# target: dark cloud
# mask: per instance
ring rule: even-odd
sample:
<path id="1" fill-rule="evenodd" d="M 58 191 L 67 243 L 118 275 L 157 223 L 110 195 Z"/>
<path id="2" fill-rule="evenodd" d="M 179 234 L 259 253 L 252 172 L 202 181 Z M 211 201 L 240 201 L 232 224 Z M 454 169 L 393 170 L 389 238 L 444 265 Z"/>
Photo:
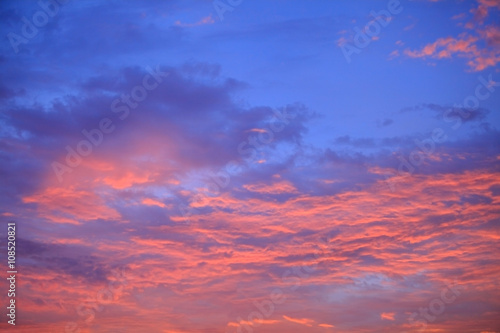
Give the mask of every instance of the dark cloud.
<path id="1" fill-rule="evenodd" d="M 401 110 L 402 113 L 415 111 L 426 110 L 433 111 L 435 114 L 435 118 L 440 120 L 451 121 L 454 119 L 459 119 L 465 123 L 468 122 L 477 122 L 481 120 L 484 120 L 490 111 L 486 109 L 482 108 L 474 108 L 459 106 L 447 106 L 435 104 L 420 104 L 414 107 L 406 108 Z"/>
<path id="2" fill-rule="evenodd" d="M 492 203 L 492 199 L 489 197 L 481 195 L 475 194 L 471 194 L 473 195 L 469 195 L 461 197 L 461 202 L 473 205 L 482 204 L 490 204 Z"/>
<path id="3" fill-rule="evenodd" d="M 491 186 L 489 190 L 490 190 L 492 195 L 495 196 L 500 196 L 500 185 L 495 185 Z"/>
<path id="4" fill-rule="evenodd" d="M 382 127 L 388 126 L 392 124 L 394 121 L 391 119 L 384 119 L 384 120 L 381 125 L 382 125 Z"/>
<path id="5" fill-rule="evenodd" d="M 66 275 L 77 278 L 84 279 L 87 284 L 97 284 L 107 282 L 109 277 L 112 275 L 110 267 L 104 263 L 105 261 L 91 254 L 92 249 L 79 245 L 77 246 L 73 245 L 45 243 L 37 241 L 22 238 L 18 239 L 16 248 L 19 256 L 19 260 L 23 267 L 28 270 L 35 269 L 39 271 L 51 271 L 59 274 L 61 278 Z"/>

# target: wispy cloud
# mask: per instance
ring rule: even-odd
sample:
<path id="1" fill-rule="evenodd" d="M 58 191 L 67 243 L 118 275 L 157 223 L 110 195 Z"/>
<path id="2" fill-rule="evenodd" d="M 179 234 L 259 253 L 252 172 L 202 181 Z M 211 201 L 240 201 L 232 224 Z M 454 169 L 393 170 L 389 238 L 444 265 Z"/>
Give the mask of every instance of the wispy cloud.
<path id="1" fill-rule="evenodd" d="M 194 27 L 198 26 L 211 24 L 215 23 L 215 21 L 212 17 L 212 15 L 210 15 L 205 17 L 194 23 L 184 23 L 179 20 L 175 21 L 175 25 L 177 26 L 184 27 Z"/>

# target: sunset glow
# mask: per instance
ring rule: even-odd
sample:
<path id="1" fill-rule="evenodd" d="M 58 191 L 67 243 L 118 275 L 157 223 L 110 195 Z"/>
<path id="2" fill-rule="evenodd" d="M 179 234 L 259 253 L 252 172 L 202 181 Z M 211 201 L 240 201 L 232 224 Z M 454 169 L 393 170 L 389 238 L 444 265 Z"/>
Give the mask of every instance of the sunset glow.
<path id="1" fill-rule="evenodd" d="M 2 234 L 2 332 L 254 333 L 500 332 L 500 66 L 500 0 L 394 0 L 372 1 L 238 0 L 26 1 L 3 0 L 0 5 L 2 40 L 0 58 L 0 162 Z M 15 297 L 7 295 L 14 282 L 8 264 L 8 223 L 15 223 Z M 7 307 L 15 300 L 15 322 Z"/>

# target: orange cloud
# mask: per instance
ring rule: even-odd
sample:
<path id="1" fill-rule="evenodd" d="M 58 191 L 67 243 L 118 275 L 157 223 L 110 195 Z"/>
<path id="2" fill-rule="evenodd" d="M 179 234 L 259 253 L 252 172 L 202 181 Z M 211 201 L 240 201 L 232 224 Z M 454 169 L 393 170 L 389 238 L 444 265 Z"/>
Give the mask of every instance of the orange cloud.
<path id="1" fill-rule="evenodd" d="M 175 23 L 175 25 L 183 27 L 193 27 L 203 25 L 212 24 L 216 21 L 212 18 L 212 14 L 208 16 L 201 19 L 197 22 L 193 23 L 183 23 L 179 20 L 178 19 Z"/>
<path id="2" fill-rule="evenodd" d="M 242 325 L 248 325 L 252 326 L 256 324 L 263 325 L 271 325 L 280 323 L 280 321 L 278 320 L 274 320 L 260 319 L 256 318 L 251 321 L 242 320 L 239 322 L 229 322 L 227 325 L 227 326 L 232 327 L 239 327 Z"/>
<path id="3" fill-rule="evenodd" d="M 440 59 L 451 58 L 455 56 L 468 59 L 467 64 L 471 71 L 481 71 L 489 67 L 495 66 L 500 60 L 500 54 L 497 49 L 500 44 L 500 34 L 499 27 L 495 25 L 483 26 L 483 21 L 488 15 L 488 8 L 500 8 L 500 3 L 496 0 L 479 0 L 479 6 L 472 10 L 474 14 L 474 20 L 464 25 L 466 29 L 472 30 L 472 33 L 463 33 L 456 37 L 448 37 L 440 38 L 433 42 L 428 44 L 417 50 L 405 49 L 402 53 L 411 58 L 429 58 Z M 455 19 L 463 17 L 462 15 L 452 17 Z M 392 57 L 397 56 L 399 54 L 392 52 Z"/>
<path id="4" fill-rule="evenodd" d="M 83 189 L 77 189 L 74 187 L 63 188 L 59 187 L 49 187 L 39 192 L 23 198 L 23 202 L 36 204 L 40 216 L 44 217 L 53 222 L 60 223 L 80 224 L 83 221 L 99 219 L 120 219 L 120 214 L 113 209 L 107 206 L 105 200 L 98 195 L 91 191 Z"/>
<path id="5" fill-rule="evenodd" d="M 244 185 L 243 187 L 248 190 L 254 192 L 264 194 L 269 194 L 292 193 L 298 193 L 298 192 L 294 185 L 287 181 L 277 182 L 271 185 L 259 183 L 261 184 L 256 184 Z"/>
<path id="6" fill-rule="evenodd" d="M 394 321 L 395 319 L 395 313 L 391 313 L 393 312 L 389 313 L 381 313 L 380 317 L 382 318 L 380 319 L 390 320 Z"/>
<path id="7" fill-rule="evenodd" d="M 433 58 L 437 59 L 450 58 L 455 55 L 471 59 L 467 63 L 470 68 L 474 71 L 481 71 L 491 66 L 495 66 L 500 60 L 500 56 L 495 50 L 479 49 L 477 43 L 479 39 L 477 37 L 469 36 L 464 36 L 460 38 L 455 38 L 449 37 L 445 38 L 441 38 L 432 43 L 425 46 L 420 50 L 414 50 L 406 49 L 403 53 L 412 58 Z M 489 28 L 488 36 L 495 38 L 496 30 Z"/>
<path id="8" fill-rule="evenodd" d="M 476 8 L 471 10 L 471 11 L 474 15 L 474 19 L 477 21 L 482 23 L 484 20 L 489 14 L 489 8 L 495 8 L 500 9 L 500 2 L 497 0 L 478 0 L 479 6 Z"/>
<path id="9" fill-rule="evenodd" d="M 141 174 L 136 174 L 131 171 L 128 171 L 121 175 L 118 173 L 112 174 L 102 179 L 103 183 L 112 187 L 116 189 L 123 189 L 128 188 L 136 184 L 144 184 L 150 181 L 150 175 L 144 172 Z"/>
<path id="10" fill-rule="evenodd" d="M 142 204 L 148 205 L 157 206 L 164 208 L 166 208 L 166 205 L 162 202 L 149 198 L 145 198 L 142 200 Z"/>
<path id="11" fill-rule="evenodd" d="M 312 326 L 315 322 L 314 320 L 305 318 L 297 319 L 299 318 L 294 318 L 284 315 L 282 317 L 288 321 L 300 324 L 307 326 Z"/>

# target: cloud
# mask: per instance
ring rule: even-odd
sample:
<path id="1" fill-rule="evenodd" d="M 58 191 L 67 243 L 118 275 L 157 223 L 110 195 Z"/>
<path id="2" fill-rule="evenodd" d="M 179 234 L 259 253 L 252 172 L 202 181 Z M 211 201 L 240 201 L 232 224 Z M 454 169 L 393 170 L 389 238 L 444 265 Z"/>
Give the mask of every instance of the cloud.
<path id="1" fill-rule="evenodd" d="M 477 43 L 480 40 L 476 37 L 463 35 L 462 37 L 454 38 L 450 37 L 437 39 L 434 43 L 428 44 L 420 50 L 415 50 L 405 49 L 404 54 L 412 58 L 434 58 L 436 59 L 451 58 L 456 55 L 457 56 L 469 59 L 467 63 L 471 70 L 476 71 L 481 71 L 489 67 L 494 66 L 500 61 L 500 57 L 497 53 L 497 51 L 479 47 Z M 495 31 L 498 29 L 489 27 L 487 31 Z"/>
<path id="2" fill-rule="evenodd" d="M 183 27 L 193 27 L 203 25 L 211 24 L 215 23 L 215 20 L 212 18 L 212 14 L 201 19 L 197 22 L 193 23 L 183 23 L 179 20 L 178 19 L 175 23 L 175 25 Z"/>
<path id="3" fill-rule="evenodd" d="M 474 18 L 476 21 L 483 22 L 484 20 L 489 14 L 490 9 L 493 8 L 500 9 L 500 2 L 496 0 L 478 0 L 478 4 L 479 4 L 477 8 L 470 10 L 474 14 Z"/>
<path id="4" fill-rule="evenodd" d="M 295 323 L 300 324 L 307 326 L 312 326 L 315 322 L 314 320 L 306 318 L 294 318 L 284 315 L 282 317 L 288 321 Z"/>
<path id="5" fill-rule="evenodd" d="M 395 313 L 391 312 L 393 313 L 381 313 L 380 318 L 381 316 L 381 319 L 385 320 L 389 320 L 394 321 Z"/>
<path id="6" fill-rule="evenodd" d="M 494 67 L 500 60 L 500 56 L 498 51 L 499 39 L 499 27 L 495 24 L 485 25 L 484 22 L 491 8 L 500 9 L 499 3 L 495 0 L 479 0 L 479 4 L 477 8 L 473 9 L 474 19 L 464 26 L 471 32 L 464 32 L 455 37 L 445 37 L 439 38 L 435 41 L 424 46 L 420 49 L 414 50 L 407 48 L 402 53 L 411 58 L 434 59 L 451 59 L 455 57 L 466 58 L 468 67 L 472 71 L 482 71 L 490 67 Z M 393 57 L 397 56 L 397 53 L 392 53 Z"/>
<path id="7" fill-rule="evenodd" d="M 19 292 L 26 331 L 63 331 L 67 321 L 77 321 L 85 331 L 214 332 L 249 325 L 265 332 L 325 332 L 332 328 L 352 332 L 410 330 L 407 316 L 440 295 L 443 286 L 456 279 L 469 287 L 433 326 L 441 331 L 495 327 L 498 304 L 498 263 L 497 254 L 500 189 L 498 179 L 499 134 L 490 111 L 424 103 L 387 118 L 390 111 L 363 123 L 373 127 L 374 132 L 358 126 L 329 130 L 324 137 L 320 126 L 330 124 L 302 103 L 290 101 L 252 105 L 241 97 L 256 88 L 225 73 L 234 73 L 234 67 L 193 60 L 169 65 L 169 54 L 199 54 L 201 37 L 209 44 L 226 39 L 256 37 L 277 49 L 274 38 L 307 44 L 330 42 L 334 18 L 324 16 L 221 29 L 205 36 L 206 30 L 168 25 L 177 20 L 179 8 L 194 11 L 193 2 L 148 0 L 121 7 L 104 3 L 73 3 L 61 10 L 59 18 L 22 51 L 19 58 L 0 57 L 3 70 L 0 88 L 0 180 L 3 193 L 1 217 L 18 220 L 18 258 L 23 282 Z M 66 163 L 69 148 L 88 138 L 81 131 L 95 129 L 104 117 L 111 119 L 116 128 L 59 183 L 50 165 L 55 161 Z M 450 140 L 437 144 L 412 173 L 398 174 L 402 158 L 420 149 L 414 141 L 426 139 L 435 123 L 448 133 Z M 135 107 L 128 106 L 123 96 L 130 95 L 156 65 L 148 61 L 161 58 L 165 63 L 157 68 L 169 75 Z M 247 319 L 274 290 L 282 291 L 287 301 L 275 305 L 274 317 Z M 93 306 L 100 291 L 118 283 L 115 268 L 123 268 L 126 280 L 99 312 Z M 492 27 L 481 30 L 464 50 L 497 45 L 497 31 Z M 459 136 L 452 136 L 452 124 L 435 122 L 451 109 L 450 117 L 469 112 Z M 458 40 L 469 41 L 466 35 L 436 46 L 427 58 L 444 49 L 469 59 Z M 86 325 L 79 305 L 94 309 L 95 321 Z M 6 11 L 2 25 L 21 18 L 24 12 Z M 179 206 L 193 207 L 188 226 Z M 214 192 L 214 184 L 221 183 L 229 172 L 228 184 Z M 264 144 L 261 139 L 274 127 L 273 139 Z M 113 112 L 111 105 L 117 99 L 122 111 Z M 237 150 L 241 143 L 248 154 Z M 402 125 L 424 123 L 422 127 Z M 488 7 L 490 17 L 496 8 Z"/>
<path id="8" fill-rule="evenodd" d="M 472 122 L 478 122 L 486 119 L 490 111 L 486 109 L 480 108 L 469 108 L 461 106 L 448 106 L 431 103 L 425 103 L 414 106 L 416 107 L 405 108 L 400 111 L 402 113 L 413 111 L 427 110 L 434 111 L 436 114 L 435 118 L 441 120 L 446 119 L 459 118 L 463 123 Z"/>
<path id="9" fill-rule="evenodd" d="M 36 204 L 38 208 L 38 215 L 52 222 L 61 223 L 79 224 L 83 221 L 99 219 L 117 219 L 121 216 L 115 210 L 107 206 L 104 200 L 96 194 L 90 191 L 81 189 L 69 188 L 50 187 L 39 193 L 22 198 L 23 202 L 27 204 Z"/>
<path id="10" fill-rule="evenodd" d="M 390 125 L 394 122 L 393 119 L 384 119 L 380 126 L 383 127 L 389 126 Z"/>

